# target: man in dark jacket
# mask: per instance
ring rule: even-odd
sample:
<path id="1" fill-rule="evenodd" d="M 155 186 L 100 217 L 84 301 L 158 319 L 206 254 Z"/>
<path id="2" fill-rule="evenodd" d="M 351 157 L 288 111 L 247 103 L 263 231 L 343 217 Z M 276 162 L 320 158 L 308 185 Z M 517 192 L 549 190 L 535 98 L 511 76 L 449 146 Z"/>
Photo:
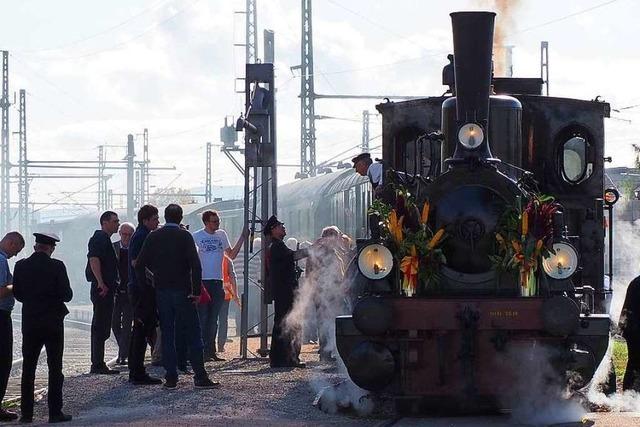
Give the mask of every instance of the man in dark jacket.
<path id="1" fill-rule="evenodd" d="M 35 372 L 42 347 L 46 348 L 49 379 L 48 397 L 49 413 L 49 422 L 59 422 L 70 421 L 72 417 L 62 412 L 63 401 L 62 394 L 63 381 L 62 362 L 64 343 L 64 317 L 69 313 L 64 303 L 72 300 L 72 292 L 65 266 L 62 261 L 50 258 L 59 239 L 55 234 L 34 233 L 35 239 L 34 253 L 30 257 L 17 262 L 14 271 L 14 297 L 22 303 L 22 347 L 23 359 L 21 389 L 21 422 L 31 422 L 33 417 Z"/>
<path id="2" fill-rule="evenodd" d="M 183 325 L 189 351 L 189 356 L 194 373 L 194 385 L 199 388 L 212 388 L 220 385 L 210 380 L 204 367 L 203 354 L 203 345 L 195 303 L 199 299 L 201 283 L 201 266 L 193 238 L 187 230 L 180 227 L 183 216 L 182 208 L 175 204 L 169 204 L 165 210 L 166 224 L 160 229 L 148 235 L 136 260 L 135 269 L 138 284 L 145 280 L 145 268 L 153 272 L 157 304 L 160 321 L 162 348 L 162 360 L 166 373 L 164 387 L 171 389 L 177 387 L 177 361 L 175 340 L 176 324 Z"/>
<path id="3" fill-rule="evenodd" d="M 631 390 L 640 391 L 640 275 L 630 282 L 626 294 L 620 318 L 620 326 L 622 330 L 622 335 L 626 339 L 628 350 L 628 358 L 627 365 L 623 381 L 623 390 Z"/>
<path id="4" fill-rule="evenodd" d="M 141 282 L 136 279 L 135 268 L 137 258 L 148 235 L 158 227 L 159 221 L 158 209 L 151 205 L 143 205 L 138 212 L 138 226 L 131 239 L 128 252 L 128 264 L 129 268 L 128 279 L 128 290 L 134 313 L 134 321 L 129 354 L 129 381 L 137 385 L 148 385 L 159 384 L 163 382 L 158 378 L 152 377 L 147 374 L 144 364 L 144 359 L 148 341 L 150 342 L 157 324 L 157 320 L 155 296 L 155 290 L 145 276 Z"/>
<path id="5" fill-rule="evenodd" d="M 111 211 L 106 211 L 101 215 L 100 220 L 101 229 L 95 231 L 88 244 L 88 260 L 85 272 L 87 280 L 91 283 L 90 295 L 93 306 L 93 313 L 91 329 L 91 374 L 118 374 L 120 371 L 108 369 L 104 361 L 104 353 L 105 341 L 110 337 L 114 300 L 114 294 L 119 282 L 117 258 L 110 237 L 119 230 L 119 219 L 116 213 Z"/>
<path id="6" fill-rule="evenodd" d="M 263 233 L 272 240 L 268 252 L 268 283 L 273 296 L 274 306 L 274 324 L 270 352 L 270 361 L 271 367 L 305 367 L 305 364 L 300 362 L 299 356 L 301 348 L 301 338 L 297 332 L 285 327 L 285 318 L 292 308 L 294 301 L 294 293 L 298 286 L 295 261 L 308 256 L 308 251 L 304 249 L 294 251 L 286 247 L 283 239 L 286 235 L 286 230 L 283 223 L 279 221 L 276 216 L 271 216 L 265 225 Z"/>
<path id="7" fill-rule="evenodd" d="M 131 223 L 122 223 L 118 231 L 121 240 L 113 243 L 113 247 L 117 257 L 120 282 L 115 291 L 113 315 L 112 318 L 112 331 L 118 345 L 118 355 L 116 363 L 119 365 L 126 365 L 128 356 L 132 332 L 133 310 L 128 294 L 128 279 L 129 265 L 128 254 L 130 242 L 135 230 Z"/>

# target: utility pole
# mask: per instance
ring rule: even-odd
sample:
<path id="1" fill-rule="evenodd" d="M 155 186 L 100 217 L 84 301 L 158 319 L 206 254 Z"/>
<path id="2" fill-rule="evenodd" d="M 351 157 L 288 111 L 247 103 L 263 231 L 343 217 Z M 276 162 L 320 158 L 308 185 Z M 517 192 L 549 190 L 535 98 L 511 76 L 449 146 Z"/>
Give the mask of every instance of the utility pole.
<path id="1" fill-rule="evenodd" d="M 549 96 L 549 66 L 548 45 L 548 41 L 542 41 L 540 51 L 540 67 L 541 77 L 545 86 L 546 96 Z"/>
<path id="2" fill-rule="evenodd" d="M 0 100 L 1 117 L 0 160 L 0 234 L 9 231 L 10 223 L 10 175 L 9 140 L 9 109 L 10 105 L 9 96 L 9 80 L 8 65 L 9 51 L 2 51 L 2 92 Z"/>
<path id="3" fill-rule="evenodd" d="M 97 148 L 99 149 L 98 162 L 98 209 L 101 211 L 107 210 L 109 208 L 107 198 L 107 183 L 105 175 L 106 160 L 105 157 L 104 147 L 105 146 L 101 145 Z"/>
<path id="4" fill-rule="evenodd" d="M 369 130 L 370 120 L 370 115 L 368 110 L 363 110 L 362 129 L 362 141 L 361 152 L 369 152 L 369 144 L 370 134 Z"/>
<path id="5" fill-rule="evenodd" d="M 28 171 L 27 150 L 26 115 L 26 93 L 24 89 L 20 89 L 19 94 L 19 156 L 18 201 L 18 211 L 19 229 L 26 237 L 29 233 L 30 222 L 28 193 L 29 193 Z"/>
<path id="6" fill-rule="evenodd" d="M 245 48 L 246 52 L 246 64 L 254 63 L 258 62 L 258 56 L 257 21 L 257 9 L 256 0 L 246 0 L 246 44 Z"/>
<path id="7" fill-rule="evenodd" d="M 135 204 L 134 197 L 134 159 L 135 155 L 134 142 L 134 138 L 132 134 L 129 134 L 127 138 L 127 154 L 126 158 L 127 162 L 127 221 L 132 221 L 133 220 Z"/>
<path id="8" fill-rule="evenodd" d="M 150 164 L 149 155 L 149 141 L 148 130 L 146 127 L 143 132 L 143 169 L 142 178 L 143 182 L 142 187 L 142 197 L 140 201 L 140 206 L 141 206 L 147 203 L 149 196 L 150 183 L 149 182 L 149 162 Z"/>
<path id="9" fill-rule="evenodd" d="M 212 143 L 207 141 L 206 148 L 206 171 L 205 194 L 205 203 L 212 203 L 212 159 L 211 154 Z"/>
<path id="10" fill-rule="evenodd" d="M 291 68 L 300 68 L 301 78 L 301 91 L 300 95 L 301 103 L 301 164 L 300 177 L 316 176 L 316 148 L 315 119 L 315 108 L 314 103 L 315 99 L 314 84 L 313 50 L 312 27 L 312 0 L 301 0 L 302 25 L 301 30 L 302 37 L 301 44 L 301 66 Z"/>

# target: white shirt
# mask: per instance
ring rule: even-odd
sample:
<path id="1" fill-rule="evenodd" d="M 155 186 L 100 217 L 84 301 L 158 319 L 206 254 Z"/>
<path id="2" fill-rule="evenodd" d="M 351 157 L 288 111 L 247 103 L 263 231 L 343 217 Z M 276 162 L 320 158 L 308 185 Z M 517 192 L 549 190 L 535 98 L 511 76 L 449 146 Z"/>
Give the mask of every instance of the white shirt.
<path id="1" fill-rule="evenodd" d="M 382 184 L 383 172 L 383 167 L 382 163 L 378 162 L 373 162 L 368 168 L 367 175 L 372 183 L 378 185 Z"/>
<path id="2" fill-rule="evenodd" d="M 214 233 L 210 233 L 204 228 L 193 233 L 193 237 L 197 247 L 202 269 L 202 280 L 222 280 L 222 264 L 225 250 L 230 247 L 230 245 L 227 233 L 221 229 L 216 230 Z"/>

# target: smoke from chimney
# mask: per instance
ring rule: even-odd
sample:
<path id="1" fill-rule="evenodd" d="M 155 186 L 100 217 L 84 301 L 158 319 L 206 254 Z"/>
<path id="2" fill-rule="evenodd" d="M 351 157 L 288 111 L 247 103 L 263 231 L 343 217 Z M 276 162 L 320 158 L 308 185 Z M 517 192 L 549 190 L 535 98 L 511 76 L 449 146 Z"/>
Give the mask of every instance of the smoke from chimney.
<path id="1" fill-rule="evenodd" d="M 479 6 L 486 8 L 497 13 L 494 31 L 493 53 L 494 69 L 494 75 L 500 77 L 508 75 L 507 53 L 507 45 L 508 37 L 515 32 L 516 26 L 516 15 L 521 4 L 521 0 L 478 0 Z"/>

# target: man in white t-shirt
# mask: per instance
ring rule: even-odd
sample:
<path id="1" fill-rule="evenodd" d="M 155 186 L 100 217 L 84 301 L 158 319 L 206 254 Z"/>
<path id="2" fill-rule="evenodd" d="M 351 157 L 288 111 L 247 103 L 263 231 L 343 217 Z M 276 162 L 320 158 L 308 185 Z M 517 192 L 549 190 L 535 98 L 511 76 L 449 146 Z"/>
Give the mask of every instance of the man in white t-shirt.
<path id="1" fill-rule="evenodd" d="M 196 244 L 202 268 L 202 283 L 204 288 L 212 298 L 210 302 L 198 305 L 198 309 L 204 347 L 204 360 L 214 360 L 219 361 L 224 360 L 216 355 L 215 338 L 217 334 L 219 313 L 225 298 L 223 283 L 222 263 L 225 253 L 231 260 L 235 259 L 248 233 L 246 226 L 235 245 L 231 247 L 227 233 L 220 228 L 220 217 L 216 211 L 208 210 L 202 213 L 202 220 L 204 224 L 204 228 L 192 234 Z"/>

